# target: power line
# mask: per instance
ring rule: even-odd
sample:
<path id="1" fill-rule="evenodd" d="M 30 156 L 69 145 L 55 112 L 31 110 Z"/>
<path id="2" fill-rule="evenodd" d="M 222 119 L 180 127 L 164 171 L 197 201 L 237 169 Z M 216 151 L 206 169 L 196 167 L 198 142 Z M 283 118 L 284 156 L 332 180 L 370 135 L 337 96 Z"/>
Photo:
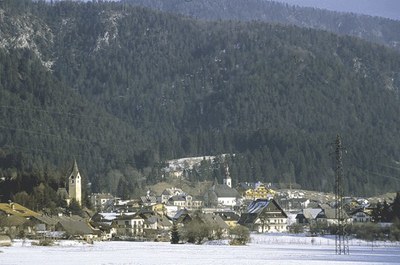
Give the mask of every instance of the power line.
<path id="1" fill-rule="evenodd" d="M 336 205 L 335 212 L 335 216 L 337 223 L 337 231 L 335 235 L 335 240 L 336 254 L 340 255 L 345 254 L 349 254 L 348 236 L 346 231 L 347 221 L 346 215 L 343 208 L 344 204 L 343 191 L 343 172 L 342 157 L 343 149 L 340 135 L 339 134 L 336 136 L 335 147 L 336 161 L 335 194 L 335 199 Z"/>

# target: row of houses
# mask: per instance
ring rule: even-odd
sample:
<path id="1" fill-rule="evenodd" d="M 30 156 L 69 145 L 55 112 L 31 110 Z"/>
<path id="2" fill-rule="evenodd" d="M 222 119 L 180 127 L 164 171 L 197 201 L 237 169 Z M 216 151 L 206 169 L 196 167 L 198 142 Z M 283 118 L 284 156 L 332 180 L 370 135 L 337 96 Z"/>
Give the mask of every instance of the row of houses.
<path id="1" fill-rule="evenodd" d="M 90 226 L 88 220 L 79 216 L 73 215 L 65 215 L 49 216 L 35 212 L 17 203 L 10 202 L 8 203 L 0 203 L 0 234 L 6 234 L 12 237 L 37 237 L 66 238 L 78 238 L 88 240 L 96 237 L 100 235 L 100 231 L 97 231 Z"/>
<path id="2" fill-rule="evenodd" d="M 265 185 L 259 182 L 253 183 L 240 183 L 237 189 L 232 188 L 232 180 L 229 173 L 229 168 L 226 168 L 225 177 L 222 184 L 215 182 L 202 197 L 193 196 L 178 188 L 173 187 L 164 190 L 159 197 L 148 191 L 146 195 L 134 200 L 125 201 L 117 199 L 110 194 L 92 194 L 91 198 L 93 206 L 99 212 L 90 218 L 83 218 L 78 216 L 62 215 L 53 216 L 43 215 L 30 210 L 16 203 L 0 203 L 0 233 L 24 236 L 71 238 L 79 238 L 88 240 L 97 239 L 108 240 L 113 238 L 148 239 L 165 239 L 169 237 L 169 232 L 173 223 L 183 226 L 191 222 L 194 217 L 208 223 L 212 223 L 216 230 L 226 232 L 228 228 L 239 224 L 247 227 L 252 231 L 261 233 L 274 232 L 287 232 L 290 224 L 296 223 L 307 226 L 318 223 L 330 225 L 335 223 L 335 213 L 333 208 L 328 205 L 320 204 L 315 206 L 309 201 L 303 199 L 302 194 L 291 193 L 280 197 L 280 202 L 285 202 L 287 206 L 295 206 L 295 200 L 299 202 L 296 216 L 293 221 L 288 217 L 294 213 L 284 210 L 274 197 L 279 197 L 269 184 Z M 346 204 L 349 222 L 364 222 L 371 221 L 370 217 L 364 210 L 366 203 L 348 199 Z M 69 188 L 70 198 L 80 201 L 80 174 L 75 161 L 69 179 Z"/>
<path id="3" fill-rule="evenodd" d="M 317 224 L 323 224 L 327 226 L 336 225 L 335 209 L 326 204 L 321 204 L 315 208 L 305 208 L 295 215 L 294 220 L 290 220 L 289 216 L 294 214 L 285 212 L 275 199 L 259 199 L 252 201 L 239 213 L 232 210 L 225 211 L 217 208 L 205 208 L 195 211 L 184 208 L 179 209 L 172 215 L 168 214 L 164 204 L 145 205 L 141 204 L 136 205 L 132 204 L 128 207 L 122 207 L 123 211 L 105 212 L 98 212 L 90 218 L 84 218 L 77 216 L 67 216 L 63 215 L 51 216 L 40 214 L 30 210 L 16 203 L 0 203 L 0 234 L 7 234 L 15 236 L 66 238 L 93 240 L 129 239 L 134 240 L 169 240 L 170 231 L 174 223 L 182 227 L 190 223 L 195 218 L 200 218 L 203 222 L 208 224 L 223 235 L 226 235 L 230 227 L 241 225 L 248 227 L 250 231 L 261 233 L 268 233 L 287 232 L 289 226 L 295 223 L 305 226 L 311 226 Z M 358 210 L 352 215 L 344 215 L 348 222 L 368 222 L 372 221 L 371 217 L 362 210 Z"/>

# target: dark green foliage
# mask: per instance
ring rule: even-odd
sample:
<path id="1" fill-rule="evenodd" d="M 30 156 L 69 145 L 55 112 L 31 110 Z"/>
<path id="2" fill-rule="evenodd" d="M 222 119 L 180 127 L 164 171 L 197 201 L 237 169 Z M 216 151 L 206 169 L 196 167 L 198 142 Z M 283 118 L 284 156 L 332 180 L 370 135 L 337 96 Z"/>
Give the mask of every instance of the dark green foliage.
<path id="1" fill-rule="evenodd" d="M 174 221 L 172 228 L 171 229 L 171 241 L 170 239 L 171 244 L 178 244 L 180 239 L 180 237 L 177 225 Z"/>
<path id="2" fill-rule="evenodd" d="M 55 190 L 60 187 L 70 162 L 75 158 L 94 192 L 110 192 L 128 198 L 145 182 L 152 184 L 162 179 L 161 164 L 168 159 L 191 156 L 234 154 L 228 160 L 234 182 L 257 181 L 281 183 L 295 183 L 306 189 L 333 191 L 334 175 L 330 144 L 337 133 L 341 133 L 347 152 L 344 159 L 347 192 L 354 194 L 371 194 L 400 188 L 397 171 L 391 169 L 400 156 L 400 142 L 397 135 L 400 130 L 400 106 L 398 98 L 400 55 L 388 49 L 349 37 L 341 37 L 325 32 L 254 22 L 204 22 L 122 5 L 114 2 L 82 3 L 63 1 L 50 4 L 21 1 L 0 1 L 0 7 L 5 10 L 0 26 L 4 41 L 23 32 L 13 20 L 22 19 L 42 34 L 31 36 L 36 49 L 13 48 L 12 44 L 0 49 L 0 175 L 5 181 L 0 182 L 0 190 L 6 191 L 6 198 L 25 190 L 30 197 L 40 183 Z M 191 181 L 221 179 L 221 166 L 209 169 L 205 161 L 198 171 L 189 173 Z M 60 171 L 52 181 L 40 173 L 48 164 Z M 45 66 L 48 61 L 53 63 L 50 72 Z M 25 194 L 18 194 L 19 200 L 26 200 Z M 36 190 L 37 198 L 43 198 L 41 191 Z"/>
<path id="3" fill-rule="evenodd" d="M 386 223 L 391 222 L 397 222 L 400 218 L 400 192 L 397 192 L 395 198 L 392 203 L 388 203 L 386 200 L 382 203 L 378 202 L 376 206 L 373 210 L 372 215 L 374 222 L 382 222 Z"/>
<path id="4" fill-rule="evenodd" d="M 80 205 L 75 199 L 71 199 L 67 208 L 67 211 L 72 214 L 75 215 L 83 216 L 84 213 Z"/>
<path id="5" fill-rule="evenodd" d="M 289 232 L 292 233 L 296 234 L 303 233 L 304 231 L 304 226 L 301 224 L 295 223 L 291 225 L 287 228 L 289 228 Z"/>
<path id="6" fill-rule="evenodd" d="M 193 1 L 167 0 L 121 0 L 124 2 L 139 6 L 144 6 L 159 10 L 187 15 L 198 19 L 215 20 L 232 20 L 247 21 L 258 20 L 273 23 L 286 24 L 312 28 L 326 30 L 342 35 L 353 35 L 374 42 L 385 44 L 396 49 L 400 49 L 396 43 L 400 36 L 400 22 L 398 21 L 385 18 L 336 12 L 308 7 L 290 6 L 285 3 L 280 3 L 277 1 L 253 0 L 229 0 L 207 1 Z"/>
<path id="7" fill-rule="evenodd" d="M 396 218 L 391 226 L 383 226 L 379 224 L 373 223 L 359 223 L 351 225 L 348 232 L 353 235 L 357 238 L 363 239 L 368 241 L 383 240 L 400 241 L 400 222 Z"/>
<path id="8" fill-rule="evenodd" d="M 201 244 L 206 240 L 210 238 L 212 238 L 212 231 L 210 225 L 197 218 L 195 218 L 192 220 L 184 226 L 183 235 L 182 235 L 186 241 L 190 243 Z"/>

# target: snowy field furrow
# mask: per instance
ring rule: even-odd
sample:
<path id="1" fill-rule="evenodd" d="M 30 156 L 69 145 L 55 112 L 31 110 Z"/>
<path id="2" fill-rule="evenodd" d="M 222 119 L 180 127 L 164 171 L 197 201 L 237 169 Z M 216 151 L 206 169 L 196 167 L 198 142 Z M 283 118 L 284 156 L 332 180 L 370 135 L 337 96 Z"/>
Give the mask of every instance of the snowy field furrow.
<path id="1" fill-rule="evenodd" d="M 214 264 L 223 265 L 294 264 L 298 265 L 305 264 L 309 265 L 316 264 L 400 264 L 400 244 L 385 242 L 367 242 L 356 240 L 350 240 L 350 255 L 335 255 L 335 238 L 315 238 L 281 235 L 252 235 L 252 242 L 246 246 L 228 246 L 225 241 L 209 243 L 204 245 L 193 245 L 189 244 L 177 245 L 172 245 L 168 243 L 146 242 L 96 242 L 92 245 L 71 241 L 61 241 L 57 246 L 45 247 L 33 246 L 28 242 L 17 241 L 10 247 L 0 248 L 0 265 L 17 265 L 21 264 L 38 265 L 88 264 L 99 265 L 174 265 L 178 264 L 182 265 L 189 264 L 197 265 Z"/>

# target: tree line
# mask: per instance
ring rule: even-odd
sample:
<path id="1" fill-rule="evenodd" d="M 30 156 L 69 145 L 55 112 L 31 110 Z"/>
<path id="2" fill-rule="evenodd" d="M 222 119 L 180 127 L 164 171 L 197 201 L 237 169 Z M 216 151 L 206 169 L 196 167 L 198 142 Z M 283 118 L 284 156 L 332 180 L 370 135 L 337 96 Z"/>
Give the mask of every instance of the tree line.
<path id="1" fill-rule="evenodd" d="M 38 30 L 31 36 L 31 48 L 17 48 L 9 46 L 0 49 L 0 128 L 1 174 L 6 178 L 36 174 L 33 169 L 56 168 L 55 178 L 61 179 L 66 173 L 66 165 L 75 159 L 86 174 L 93 191 L 118 193 L 127 196 L 139 191 L 147 183 L 160 181 L 160 169 L 168 159 L 192 156 L 230 154 L 228 160 L 234 182 L 255 181 L 296 184 L 303 188 L 325 191 L 333 191 L 334 174 L 331 142 L 339 132 L 347 149 L 344 161 L 347 194 L 372 194 L 399 189 L 396 161 L 399 156 L 398 132 L 400 128 L 398 96 L 400 56 L 392 50 L 354 38 L 299 27 L 268 24 L 260 21 L 245 22 L 229 21 L 202 21 L 113 2 L 85 3 L 61 1 L 52 3 L 4 0 L 0 4 L 4 11 L 0 28 L 4 36 L 15 36 L 29 28 L 13 22 L 22 20 Z M 190 175 L 191 180 L 213 179 L 217 172 L 203 169 Z M 24 157 L 14 164 L 9 157 Z"/>

